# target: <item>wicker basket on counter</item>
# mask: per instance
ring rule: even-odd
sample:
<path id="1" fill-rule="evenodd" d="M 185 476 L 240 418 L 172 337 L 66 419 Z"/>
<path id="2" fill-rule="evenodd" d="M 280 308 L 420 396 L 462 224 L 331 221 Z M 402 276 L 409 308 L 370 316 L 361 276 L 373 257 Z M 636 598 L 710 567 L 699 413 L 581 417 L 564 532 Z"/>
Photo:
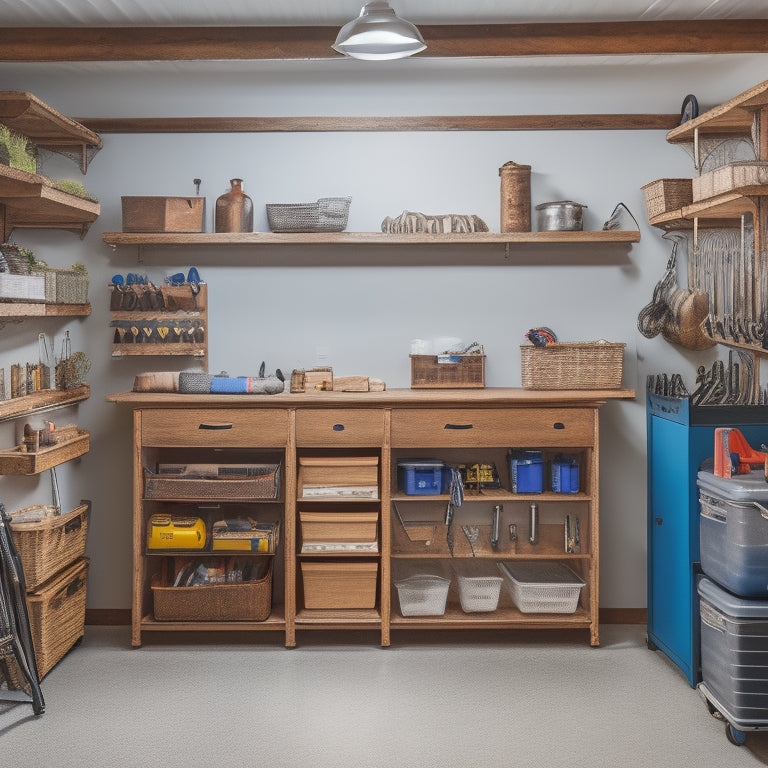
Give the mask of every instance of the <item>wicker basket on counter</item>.
<path id="1" fill-rule="evenodd" d="M 346 196 L 331 198 L 321 198 L 312 203 L 284 204 L 267 204 L 266 207 L 269 226 L 272 232 L 292 233 L 341 232 L 346 229 L 351 198 Z"/>
<path id="2" fill-rule="evenodd" d="M 622 383 L 624 343 L 613 343 L 604 341 L 557 343 L 540 347 L 532 345 L 521 345 L 521 376 L 523 388 L 537 390 L 586 390 L 619 389 Z"/>

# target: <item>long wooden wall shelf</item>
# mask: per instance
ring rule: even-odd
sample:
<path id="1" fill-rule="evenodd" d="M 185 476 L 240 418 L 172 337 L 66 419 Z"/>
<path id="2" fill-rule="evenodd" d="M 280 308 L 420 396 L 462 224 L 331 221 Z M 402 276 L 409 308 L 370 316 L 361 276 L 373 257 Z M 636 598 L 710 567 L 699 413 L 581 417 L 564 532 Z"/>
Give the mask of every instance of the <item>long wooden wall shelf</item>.
<path id="1" fill-rule="evenodd" d="M 45 390 L 16 398 L 0 401 L 0 421 L 5 421 L 31 414 L 69 406 L 88 399 L 90 395 L 90 388 L 88 384 L 83 384 L 79 387 L 69 390 Z"/>
<path id="2" fill-rule="evenodd" d="M 91 314 L 92 308 L 90 303 L 80 304 L 54 304 L 35 302 L 0 302 L 0 326 L 8 319 L 19 319 L 35 317 L 85 317 Z"/>
<path id="3" fill-rule="evenodd" d="M 17 132 L 23 134 L 39 147 L 70 156 L 78 162 L 82 172 L 86 173 L 88 161 L 102 145 L 102 140 L 96 133 L 52 108 L 30 93 L 22 91 L 0 91 L 0 122 Z"/>
<path id="4" fill-rule="evenodd" d="M 59 189 L 46 177 L 6 166 L 0 164 L 0 205 L 5 207 L 5 228 L 6 237 L 14 228 L 48 228 L 72 231 L 84 237 L 90 226 L 98 217 L 100 213 L 99 203 L 76 196 Z"/>
<path id="5" fill-rule="evenodd" d="M 555 231 L 512 233 L 481 232 L 477 233 L 435 234 L 390 234 L 379 232 L 293 233 L 288 234 L 267 232 L 237 233 L 136 233 L 108 232 L 103 234 L 103 241 L 113 247 L 124 246 L 184 246 L 195 245 L 216 246 L 297 245 L 301 244 L 332 245 L 367 245 L 376 244 L 409 246 L 423 244 L 452 245 L 508 245 L 600 243 L 634 243 L 640 240 L 640 231 L 601 230 L 597 231 Z"/>

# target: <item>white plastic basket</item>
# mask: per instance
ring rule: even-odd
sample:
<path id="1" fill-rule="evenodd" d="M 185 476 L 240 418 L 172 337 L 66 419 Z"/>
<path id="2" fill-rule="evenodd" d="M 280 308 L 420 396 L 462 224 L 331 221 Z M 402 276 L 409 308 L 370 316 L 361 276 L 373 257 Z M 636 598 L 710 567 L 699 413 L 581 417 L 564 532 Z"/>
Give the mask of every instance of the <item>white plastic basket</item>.
<path id="1" fill-rule="evenodd" d="M 505 562 L 499 563 L 499 567 L 506 578 L 514 604 L 523 613 L 552 613 L 573 614 L 577 609 L 581 589 L 585 584 L 570 568 L 558 563 Z"/>
<path id="2" fill-rule="evenodd" d="M 465 612 L 491 612 L 497 610 L 502 581 L 502 577 L 490 576 L 469 576 L 457 575 L 461 608 Z"/>
<path id="3" fill-rule="evenodd" d="M 437 575 L 425 574 L 417 574 L 395 582 L 399 599 L 402 617 L 443 615 L 445 611 L 450 580 Z"/>

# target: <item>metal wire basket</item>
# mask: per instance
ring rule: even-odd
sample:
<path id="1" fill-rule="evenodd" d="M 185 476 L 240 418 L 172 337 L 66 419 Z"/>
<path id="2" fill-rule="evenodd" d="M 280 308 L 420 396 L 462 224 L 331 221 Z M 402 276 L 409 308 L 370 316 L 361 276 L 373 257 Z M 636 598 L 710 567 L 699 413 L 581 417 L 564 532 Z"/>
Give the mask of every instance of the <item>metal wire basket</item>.
<path id="1" fill-rule="evenodd" d="M 331 197 L 318 199 L 315 203 L 281 204 L 266 204 L 268 221 L 271 231 L 286 233 L 343 232 L 347 225 L 349 209 L 351 202 L 351 197 Z"/>

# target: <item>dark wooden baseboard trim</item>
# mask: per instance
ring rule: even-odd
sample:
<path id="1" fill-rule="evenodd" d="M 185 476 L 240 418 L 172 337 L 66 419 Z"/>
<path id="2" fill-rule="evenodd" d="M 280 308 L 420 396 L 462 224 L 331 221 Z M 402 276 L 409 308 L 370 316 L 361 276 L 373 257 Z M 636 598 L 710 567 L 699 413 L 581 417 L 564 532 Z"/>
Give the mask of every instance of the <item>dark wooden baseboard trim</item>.
<path id="1" fill-rule="evenodd" d="M 119 626 L 131 624 L 131 616 L 130 609 L 86 609 L 85 620 L 85 625 Z M 600 612 L 600 622 L 606 624 L 647 624 L 647 610 L 643 608 L 602 608 Z"/>
<path id="2" fill-rule="evenodd" d="M 601 608 L 599 612 L 600 619 L 600 623 L 607 624 L 647 624 L 647 608 Z"/>
<path id="3" fill-rule="evenodd" d="M 131 613 L 130 609 L 86 609 L 85 616 L 85 625 L 101 625 L 106 626 L 131 625 Z"/>

